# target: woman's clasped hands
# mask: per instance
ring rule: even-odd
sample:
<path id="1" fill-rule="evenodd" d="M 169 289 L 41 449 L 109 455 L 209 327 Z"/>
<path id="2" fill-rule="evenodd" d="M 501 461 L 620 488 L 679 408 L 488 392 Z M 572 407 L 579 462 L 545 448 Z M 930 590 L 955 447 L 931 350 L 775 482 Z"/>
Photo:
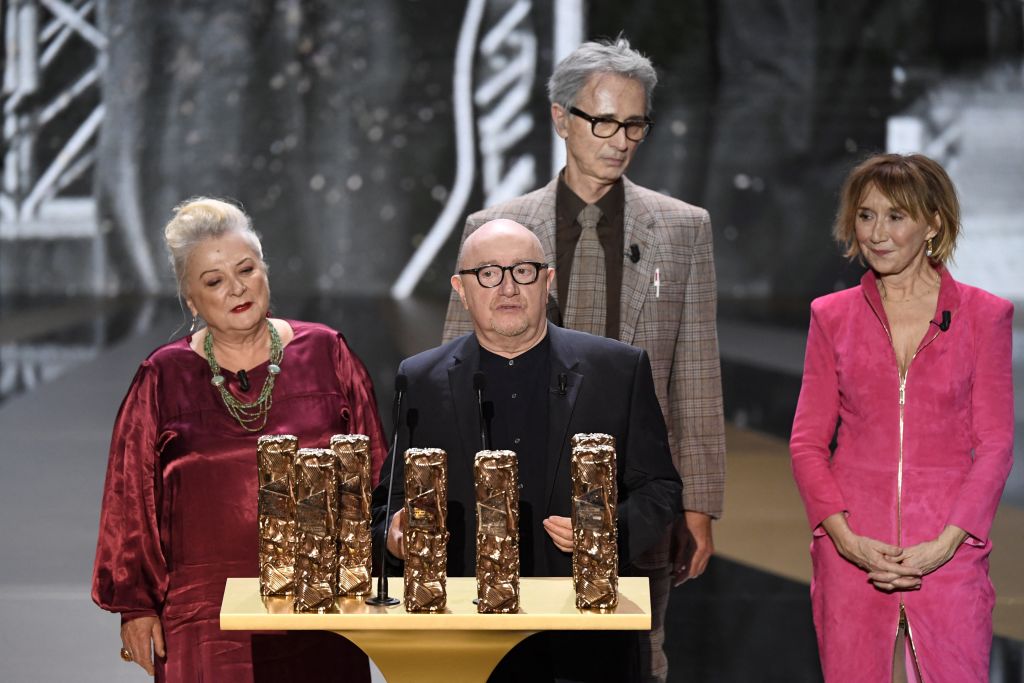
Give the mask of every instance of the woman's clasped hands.
<path id="1" fill-rule="evenodd" d="M 924 576 L 936 570 L 950 560 L 967 535 L 962 529 L 952 525 L 947 526 L 937 538 L 911 546 L 901 548 L 852 532 L 843 513 L 837 513 L 823 520 L 822 525 L 832 540 L 840 555 L 867 572 L 867 579 L 878 589 L 886 592 L 919 590 Z"/>

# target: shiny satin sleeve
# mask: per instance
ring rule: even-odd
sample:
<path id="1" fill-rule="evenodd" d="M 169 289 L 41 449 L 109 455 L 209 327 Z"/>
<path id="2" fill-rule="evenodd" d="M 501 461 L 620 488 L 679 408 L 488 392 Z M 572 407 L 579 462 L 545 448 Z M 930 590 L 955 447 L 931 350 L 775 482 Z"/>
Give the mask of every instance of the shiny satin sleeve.
<path id="1" fill-rule="evenodd" d="M 348 396 L 352 413 L 350 423 L 350 432 L 367 435 L 370 439 L 371 455 L 372 484 L 375 488 L 380 479 L 380 471 L 387 453 L 381 420 L 378 411 L 372 380 L 364 364 L 348 346 L 340 332 L 337 336 L 337 344 L 335 356 L 335 370 L 340 385 Z"/>
<path id="2" fill-rule="evenodd" d="M 122 614 L 122 621 L 159 614 L 167 589 L 167 567 L 161 547 L 157 518 L 158 444 L 158 372 L 148 360 L 138 370 L 120 409 L 114 425 L 102 502 L 99 530 L 92 585 L 92 599 L 103 609 Z"/>

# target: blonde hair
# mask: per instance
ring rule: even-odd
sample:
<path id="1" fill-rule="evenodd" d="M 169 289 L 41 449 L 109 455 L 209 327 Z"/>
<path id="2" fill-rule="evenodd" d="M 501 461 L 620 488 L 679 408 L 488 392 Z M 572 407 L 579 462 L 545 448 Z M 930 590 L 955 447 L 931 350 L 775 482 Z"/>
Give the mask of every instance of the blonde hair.
<path id="1" fill-rule="evenodd" d="M 263 262 L 262 246 L 258 235 L 253 229 L 251 219 L 239 206 L 224 200 L 205 197 L 193 197 L 174 208 L 174 216 L 164 227 L 164 237 L 169 259 L 175 274 L 180 296 L 187 272 L 188 260 L 196 246 L 203 241 L 230 233 L 238 233 L 247 240 L 259 259 Z"/>
<path id="2" fill-rule="evenodd" d="M 843 250 L 843 255 L 852 260 L 862 257 L 856 235 L 856 219 L 858 208 L 871 187 L 875 187 L 895 205 L 907 213 L 916 221 L 924 221 L 936 228 L 937 232 L 931 243 L 931 261 L 944 264 L 951 260 L 961 228 L 959 203 L 954 185 L 946 172 L 939 163 L 924 155 L 878 154 L 868 158 L 851 171 L 842 187 L 839 206 L 833 227 L 833 235 Z"/>

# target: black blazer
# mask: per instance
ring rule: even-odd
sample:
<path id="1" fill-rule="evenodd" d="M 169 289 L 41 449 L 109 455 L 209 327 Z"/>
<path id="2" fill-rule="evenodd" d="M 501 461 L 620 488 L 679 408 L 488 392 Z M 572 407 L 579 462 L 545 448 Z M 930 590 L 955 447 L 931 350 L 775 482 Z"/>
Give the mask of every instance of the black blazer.
<path id="1" fill-rule="evenodd" d="M 572 435 L 583 432 L 603 432 L 615 436 L 617 448 L 618 510 L 620 563 L 623 567 L 662 537 L 674 517 L 680 513 L 682 484 L 671 460 L 664 420 L 656 397 L 648 357 L 643 350 L 609 339 L 549 325 L 547 333 L 550 341 L 549 412 L 545 499 L 548 507 L 535 516 L 529 529 L 521 529 L 521 547 L 532 542 L 525 534 L 541 534 L 546 540 L 544 557 L 534 558 L 538 575 L 571 576 L 571 554 L 558 551 L 540 524 L 549 515 L 571 516 L 570 456 Z M 402 410 L 391 508 L 392 514 L 404 504 L 403 454 L 407 447 L 443 448 L 448 454 L 448 576 L 472 576 L 475 572 L 475 502 L 472 461 L 480 446 L 480 433 L 473 377 L 478 368 L 480 347 L 473 333 L 404 360 L 399 369 L 409 380 Z M 391 459 L 383 463 L 381 483 L 373 493 L 374 543 L 383 543 L 385 530 L 384 510 Z M 567 378 L 564 395 L 558 389 L 559 374 Z"/>

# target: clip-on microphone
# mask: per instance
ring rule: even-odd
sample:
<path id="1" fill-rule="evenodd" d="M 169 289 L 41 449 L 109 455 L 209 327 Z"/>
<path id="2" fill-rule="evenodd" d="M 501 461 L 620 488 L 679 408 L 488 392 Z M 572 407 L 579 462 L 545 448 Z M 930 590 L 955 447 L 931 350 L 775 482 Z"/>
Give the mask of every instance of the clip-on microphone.
<path id="1" fill-rule="evenodd" d="M 365 600 L 366 604 L 389 606 L 399 604 L 399 599 L 388 596 L 388 582 L 385 565 L 386 561 L 387 538 L 390 530 L 390 505 L 393 488 L 397 445 L 399 426 L 399 419 L 403 397 L 407 387 L 407 376 L 403 374 L 398 374 L 395 379 L 395 396 L 393 406 L 393 435 L 390 453 L 391 460 L 384 519 L 384 537 L 380 553 L 380 572 L 378 578 L 377 595 Z"/>

